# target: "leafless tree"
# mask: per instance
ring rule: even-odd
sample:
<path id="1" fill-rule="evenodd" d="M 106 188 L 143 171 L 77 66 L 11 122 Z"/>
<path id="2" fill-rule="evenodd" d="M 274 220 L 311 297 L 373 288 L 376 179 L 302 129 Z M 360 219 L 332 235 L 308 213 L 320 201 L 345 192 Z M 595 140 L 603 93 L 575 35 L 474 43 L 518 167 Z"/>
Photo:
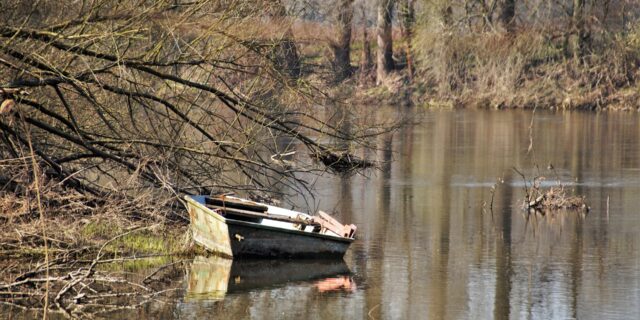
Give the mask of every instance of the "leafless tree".
<path id="1" fill-rule="evenodd" d="M 569 56 L 570 54 L 575 58 L 582 56 L 586 42 L 589 36 L 586 29 L 585 20 L 586 11 L 585 0 L 573 0 L 573 5 L 571 13 L 571 21 L 567 47 Z"/>
<path id="2" fill-rule="evenodd" d="M 394 4 L 394 0 L 379 0 L 377 6 L 377 65 L 376 80 L 377 84 L 381 84 L 382 82 L 394 68 L 393 53 L 392 24 L 392 15 Z"/>
<path id="3" fill-rule="evenodd" d="M 299 78 L 301 74 L 301 64 L 299 54 L 294 39 L 290 21 L 288 20 L 288 16 L 286 8 L 280 0 L 274 1 L 265 1 L 261 3 L 266 6 L 267 11 L 274 21 L 275 25 L 279 26 L 284 32 L 282 38 L 275 42 L 272 49 L 272 58 L 276 63 L 277 68 L 282 70 L 292 78 L 295 79 Z"/>
<path id="4" fill-rule="evenodd" d="M 268 1 L 212 0 L 189 2 L 137 0 L 133 1 L 95 0 L 82 2 L 43 0 L 30 7 L 19 1 L 4 1 L 0 17 L 4 22 L 0 27 L 0 53 L 1 87 L 22 90 L 30 95 L 8 94 L 3 99 L 15 101 L 15 107 L 0 116 L 0 159 L 22 158 L 32 141 L 34 153 L 47 176 L 71 188 L 95 194 L 102 194 L 121 189 L 124 181 L 138 180 L 138 187 L 168 191 L 172 194 L 235 191 L 269 192 L 286 189 L 307 192 L 309 185 L 296 174 L 323 168 L 308 164 L 306 155 L 331 155 L 331 148 L 317 142 L 319 137 L 365 142 L 372 132 L 358 131 L 345 134 L 336 126 L 317 117 L 313 109 L 325 96 L 312 85 L 292 80 L 300 76 L 300 61 L 283 5 Z M 269 156 L 281 152 L 276 139 L 289 136 L 291 148 L 298 149 L 297 166 L 282 166 Z"/>
<path id="5" fill-rule="evenodd" d="M 352 24 L 354 8 L 353 7 L 353 0 L 340 0 L 338 4 L 336 24 L 337 34 L 337 40 L 331 45 L 334 53 L 334 63 L 336 71 L 336 77 L 338 81 L 340 81 L 350 76 L 351 72 L 351 46 Z"/>
<path id="6" fill-rule="evenodd" d="M 402 39 L 404 43 L 404 56 L 406 60 L 409 77 L 411 80 L 413 77 L 414 68 L 411 49 L 411 43 L 413 34 L 413 30 L 415 22 L 415 0 L 401 0 L 399 3 L 398 10 L 400 22 Z"/>

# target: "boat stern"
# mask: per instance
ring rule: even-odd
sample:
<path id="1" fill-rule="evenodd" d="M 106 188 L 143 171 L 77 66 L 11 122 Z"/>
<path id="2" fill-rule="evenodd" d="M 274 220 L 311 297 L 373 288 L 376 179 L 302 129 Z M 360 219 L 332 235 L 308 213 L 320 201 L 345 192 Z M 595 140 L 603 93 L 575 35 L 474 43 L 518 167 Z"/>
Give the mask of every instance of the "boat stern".
<path id="1" fill-rule="evenodd" d="M 190 219 L 190 230 L 194 241 L 202 246 L 206 249 L 220 255 L 232 257 L 231 243 L 227 224 L 225 218 L 214 211 L 205 206 L 205 196 L 185 196 L 186 205 Z"/>

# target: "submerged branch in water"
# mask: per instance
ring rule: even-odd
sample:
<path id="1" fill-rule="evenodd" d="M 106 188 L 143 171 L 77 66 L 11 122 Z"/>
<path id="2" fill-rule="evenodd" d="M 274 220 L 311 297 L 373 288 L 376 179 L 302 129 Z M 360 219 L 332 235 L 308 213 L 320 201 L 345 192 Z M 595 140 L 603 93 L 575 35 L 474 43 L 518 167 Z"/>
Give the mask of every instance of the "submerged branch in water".
<path id="1" fill-rule="evenodd" d="M 124 238 L 153 227 L 143 227 L 130 230 L 122 233 L 102 243 L 95 253 L 94 260 L 82 260 L 78 257 L 73 257 L 73 252 L 60 253 L 48 263 L 39 263 L 31 269 L 18 275 L 16 271 L 5 273 L 0 281 L 7 281 L 0 285 L 0 303 L 6 304 L 19 309 L 35 311 L 42 310 L 42 301 L 52 301 L 53 305 L 48 307 L 48 312 L 61 313 L 67 317 L 74 318 L 85 318 L 96 313 L 101 313 L 121 309 L 137 308 L 147 303 L 158 296 L 168 294 L 178 288 L 167 288 L 162 283 L 164 277 L 156 276 L 162 272 L 168 272 L 179 267 L 184 260 L 164 264 L 142 280 L 134 280 L 127 276 L 128 272 L 119 272 L 110 270 L 109 264 L 121 259 L 111 259 L 112 253 L 107 254 L 107 248 Z M 45 277 L 38 276 L 46 269 L 50 275 Z M 144 258 L 134 258 L 126 263 L 138 260 L 143 261 Z M 104 266 L 98 268 L 98 263 Z"/>
<path id="2" fill-rule="evenodd" d="M 343 173 L 353 172 L 354 170 L 376 167 L 377 163 L 369 160 L 363 159 L 348 152 L 333 152 L 329 150 L 322 150 L 310 155 L 313 158 L 319 161 L 334 172 Z"/>

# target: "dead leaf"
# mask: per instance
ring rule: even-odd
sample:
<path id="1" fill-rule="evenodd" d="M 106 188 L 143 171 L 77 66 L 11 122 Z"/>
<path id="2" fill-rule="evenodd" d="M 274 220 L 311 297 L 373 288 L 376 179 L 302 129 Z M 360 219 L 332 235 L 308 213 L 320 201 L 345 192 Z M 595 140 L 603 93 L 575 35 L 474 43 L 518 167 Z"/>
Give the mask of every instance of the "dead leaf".
<path id="1" fill-rule="evenodd" d="M 11 99 L 5 99 L 0 106 L 0 115 L 9 114 L 14 106 L 15 105 L 15 101 Z"/>

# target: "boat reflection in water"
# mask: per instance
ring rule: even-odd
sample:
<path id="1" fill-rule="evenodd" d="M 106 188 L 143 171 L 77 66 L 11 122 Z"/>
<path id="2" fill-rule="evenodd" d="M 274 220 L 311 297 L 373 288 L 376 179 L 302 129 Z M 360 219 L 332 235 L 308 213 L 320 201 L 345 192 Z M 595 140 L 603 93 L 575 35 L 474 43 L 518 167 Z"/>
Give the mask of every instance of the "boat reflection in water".
<path id="1" fill-rule="evenodd" d="M 327 278 L 316 282 L 315 285 L 319 292 L 332 292 L 336 291 L 353 292 L 356 290 L 356 284 L 350 276 L 338 276 L 340 277 Z"/>
<path id="2" fill-rule="evenodd" d="M 214 256 L 208 257 L 200 256 L 196 256 L 189 267 L 187 276 L 188 280 L 187 289 L 187 298 L 217 300 L 223 299 L 228 289 L 232 260 Z"/>
<path id="3" fill-rule="evenodd" d="M 282 286 L 289 283 L 306 282 L 312 283 L 319 292 L 330 292 L 334 291 L 347 292 L 354 292 L 357 286 L 351 276 L 351 271 L 343 260 L 232 260 L 215 256 L 196 256 L 190 266 L 188 274 L 187 299 L 196 300 L 202 299 L 211 300 L 222 300 L 227 293 L 241 292 L 259 289 L 267 289 Z"/>

